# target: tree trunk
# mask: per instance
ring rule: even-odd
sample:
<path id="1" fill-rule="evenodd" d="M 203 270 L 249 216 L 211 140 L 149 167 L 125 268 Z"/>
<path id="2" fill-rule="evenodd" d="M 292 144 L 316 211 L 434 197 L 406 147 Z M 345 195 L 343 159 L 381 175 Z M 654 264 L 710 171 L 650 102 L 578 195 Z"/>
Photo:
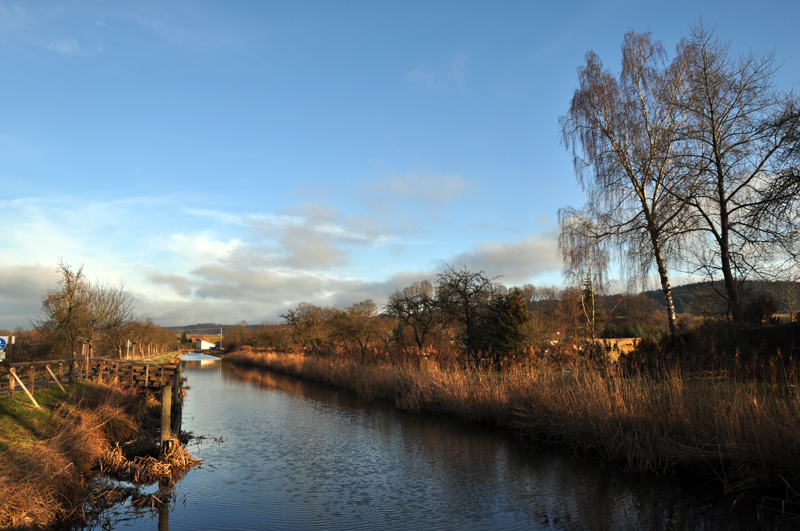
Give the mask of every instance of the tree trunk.
<path id="1" fill-rule="evenodd" d="M 738 293 L 738 287 L 731 269 L 730 257 L 728 252 L 727 245 L 722 246 L 723 249 L 721 263 L 728 303 L 734 322 L 740 322 L 742 319 Z"/>
<path id="2" fill-rule="evenodd" d="M 650 230 L 650 234 L 656 260 L 657 268 L 659 274 L 662 290 L 665 296 L 668 318 L 670 336 L 674 338 L 677 334 L 676 313 L 670 285 L 668 277 L 668 273 L 660 242 L 654 230 Z"/>

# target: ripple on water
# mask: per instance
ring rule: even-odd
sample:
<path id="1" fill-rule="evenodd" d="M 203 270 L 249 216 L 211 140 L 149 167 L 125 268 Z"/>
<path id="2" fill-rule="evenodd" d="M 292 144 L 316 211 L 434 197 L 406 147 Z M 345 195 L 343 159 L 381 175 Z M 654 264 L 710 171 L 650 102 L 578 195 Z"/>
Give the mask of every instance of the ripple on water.
<path id="1" fill-rule="evenodd" d="M 765 526 L 749 516 L 731 513 L 730 509 L 696 502 L 674 485 L 658 479 L 634 477 L 609 468 L 602 468 L 567 455 L 524 445 L 506 434 L 432 417 L 409 415 L 381 405 L 364 403 L 347 394 L 265 372 L 231 367 L 223 361 L 208 367 L 193 363 L 184 372 L 191 387 L 184 409 L 184 429 L 223 439 L 223 443 L 207 442 L 191 450 L 205 461 L 201 469 L 192 471 L 178 486 L 185 502 L 176 504 L 169 516 L 169 529 L 426 529 L 643 530 L 656 529 L 699 530 L 791 529 L 795 526 Z M 153 521 L 131 523 L 131 528 L 151 529 Z"/>

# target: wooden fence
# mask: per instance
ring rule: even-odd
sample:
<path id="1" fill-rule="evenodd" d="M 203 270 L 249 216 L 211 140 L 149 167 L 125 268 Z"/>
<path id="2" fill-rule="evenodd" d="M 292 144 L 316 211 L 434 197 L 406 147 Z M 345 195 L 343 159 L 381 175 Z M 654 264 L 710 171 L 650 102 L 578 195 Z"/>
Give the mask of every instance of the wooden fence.
<path id="1" fill-rule="evenodd" d="M 36 407 L 40 408 L 32 393 L 36 386 L 49 388 L 52 383 L 64 390 L 62 384 L 65 380 L 70 383 L 76 380 L 112 384 L 161 391 L 161 444 L 170 439 L 171 432 L 179 433 L 181 424 L 182 388 L 182 372 L 180 363 L 156 363 L 139 360 L 129 361 L 106 358 L 73 358 L 47 361 L 11 363 L 8 367 L 7 383 L 4 387 L 0 381 L 0 393 L 6 390 L 9 396 L 15 395 L 18 384 Z"/>

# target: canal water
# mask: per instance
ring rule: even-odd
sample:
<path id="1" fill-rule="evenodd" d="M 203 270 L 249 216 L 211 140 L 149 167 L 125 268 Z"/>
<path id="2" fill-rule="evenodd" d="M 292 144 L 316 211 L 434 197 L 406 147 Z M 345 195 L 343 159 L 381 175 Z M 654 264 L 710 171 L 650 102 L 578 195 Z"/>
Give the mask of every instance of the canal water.
<path id="1" fill-rule="evenodd" d="M 178 483 L 176 501 L 158 514 L 130 509 L 111 511 L 101 526 L 116 529 L 194 530 L 199 529 L 241 530 L 252 529 L 298 530 L 313 529 L 348 530 L 368 529 L 487 530 L 717 530 L 796 529 L 797 521 L 757 519 L 755 510 L 732 511 L 729 502 L 710 501 L 678 484 L 656 478 L 642 478 L 561 452 L 524 443 L 508 433 L 436 417 L 405 414 L 383 404 L 367 403 L 349 394 L 257 369 L 243 368 L 196 354 L 184 358 L 184 372 L 189 388 L 184 408 L 183 429 L 207 438 L 189 449 L 205 462 Z"/>

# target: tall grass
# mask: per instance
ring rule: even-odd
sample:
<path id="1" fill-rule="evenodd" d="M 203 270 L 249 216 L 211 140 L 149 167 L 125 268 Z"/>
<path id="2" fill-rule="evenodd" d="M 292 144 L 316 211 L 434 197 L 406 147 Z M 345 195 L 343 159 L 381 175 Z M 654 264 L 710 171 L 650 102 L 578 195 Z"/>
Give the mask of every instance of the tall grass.
<path id="1" fill-rule="evenodd" d="M 197 462 L 178 444 L 174 445 L 175 450 L 161 460 L 150 457 L 132 457 L 130 463 L 115 443 L 139 436 L 142 424 L 147 424 L 146 417 L 160 406 L 148 403 L 147 396 L 132 389 L 94 384 L 73 384 L 66 394 L 56 390 L 36 390 L 35 395 L 45 409 L 40 411 L 14 398 L 6 397 L 0 400 L 0 456 L 0 527 L 12 529 L 35 529 L 84 521 L 92 510 L 91 479 L 105 466 L 105 473 L 117 472 L 127 480 L 139 479 L 158 480 L 169 479 Z"/>
<path id="2" fill-rule="evenodd" d="M 622 463 L 634 471 L 666 475 L 686 471 L 710 473 L 720 480 L 726 492 L 748 491 L 779 485 L 797 486 L 800 478 L 800 399 L 794 387 L 742 382 L 723 378 L 685 378 L 676 372 L 663 379 L 605 374 L 587 369 L 568 374 L 543 366 L 513 367 L 503 371 L 477 370 L 428 362 L 382 362 L 363 363 L 357 359 L 320 357 L 299 352 L 280 352 L 244 348 L 226 357 L 236 363 L 253 365 L 350 390 L 369 400 L 388 400 L 403 410 L 449 414 L 469 421 L 486 422 L 515 430 L 527 438 L 569 445 L 577 450 L 596 452 L 602 459 Z"/>
<path id="3" fill-rule="evenodd" d="M 48 525 L 56 521 L 67 522 L 80 519 L 89 487 L 87 480 L 111 438 L 125 437 L 134 433 L 136 426 L 132 409 L 136 403 L 136 394 L 130 391 L 103 386 L 77 385 L 70 396 L 42 396 L 45 392 L 37 390 L 37 396 L 51 402 L 52 409 L 34 414 L 27 405 L 5 398 L 4 411 L 16 426 L 6 432 L 6 443 L 0 446 L 0 525 L 12 528 L 35 528 Z"/>

